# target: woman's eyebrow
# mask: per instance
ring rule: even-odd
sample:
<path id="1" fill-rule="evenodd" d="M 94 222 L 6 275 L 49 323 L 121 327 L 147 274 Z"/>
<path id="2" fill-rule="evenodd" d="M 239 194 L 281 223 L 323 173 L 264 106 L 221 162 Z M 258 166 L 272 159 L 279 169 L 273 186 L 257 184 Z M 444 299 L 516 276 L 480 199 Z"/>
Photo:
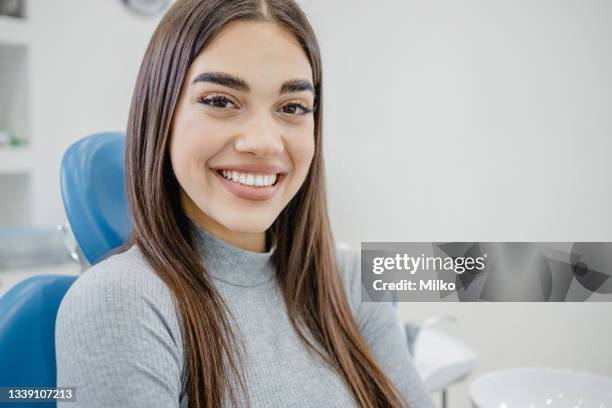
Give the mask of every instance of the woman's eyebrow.
<path id="1" fill-rule="evenodd" d="M 192 84 L 199 82 L 209 82 L 235 89 L 239 91 L 249 91 L 249 87 L 247 83 L 242 79 L 234 75 L 229 74 L 221 72 L 205 72 L 197 75 L 192 82 Z"/>
<path id="2" fill-rule="evenodd" d="M 222 72 L 205 72 L 197 75 L 192 82 L 192 84 L 199 82 L 209 82 L 241 91 L 248 92 L 250 89 L 246 81 L 234 75 Z M 304 91 L 310 91 L 314 96 L 315 92 L 314 87 L 310 81 L 305 79 L 292 79 L 284 82 L 280 87 L 279 94 Z"/>
<path id="3" fill-rule="evenodd" d="M 310 91 L 314 96 L 315 91 L 313 86 L 309 80 L 303 79 L 295 79 L 284 82 L 280 89 L 279 94 L 295 92 L 306 91 Z"/>

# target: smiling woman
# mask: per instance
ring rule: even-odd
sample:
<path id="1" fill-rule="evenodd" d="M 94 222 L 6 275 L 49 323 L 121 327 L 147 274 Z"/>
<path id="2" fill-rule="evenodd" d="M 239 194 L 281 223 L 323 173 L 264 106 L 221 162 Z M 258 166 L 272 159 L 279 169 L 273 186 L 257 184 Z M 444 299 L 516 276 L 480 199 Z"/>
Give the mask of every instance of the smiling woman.
<path id="1" fill-rule="evenodd" d="M 250 406 L 255 407 L 433 407 L 432 401 L 414 367 L 402 331 L 390 304 L 360 302 L 360 257 L 335 248 L 327 211 L 322 146 L 322 84 L 320 55 L 315 34 L 299 7 L 291 0 L 177 0 L 163 17 L 146 51 L 134 91 L 127 130 L 126 155 L 127 190 L 134 231 L 127 245 L 80 277 L 64 297 L 56 321 L 57 386 L 76 386 L 76 400 L 69 407 L 101 406 L 196 407 Z"/>
<path id="2" fill-rule="evenodd" d="M 172 167 L 181 188 L 181 195 L 186 213 L 214 235 L 249 250 L 263 251 L 266 246 L 264 233 L 295 195 L 304 181 L 314 154 L 314 122 L 313 110 L 315 94 L 310 63 L 299 42 L 291 33 L 277 24 L 246 21 L 234 21 L 227 24 L 195 59 L 189 68 L 174 116 L 170 148 Z M 263 187 L 264 177 L 268 184 L 274 178 L 274 184 Z"/>

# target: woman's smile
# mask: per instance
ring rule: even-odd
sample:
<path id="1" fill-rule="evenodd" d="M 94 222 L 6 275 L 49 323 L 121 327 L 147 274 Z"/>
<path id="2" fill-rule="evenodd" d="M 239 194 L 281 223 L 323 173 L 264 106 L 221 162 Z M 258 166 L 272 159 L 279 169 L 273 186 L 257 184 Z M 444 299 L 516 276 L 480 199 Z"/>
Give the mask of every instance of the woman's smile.
<path id="1" fill-rule="evenodd" d="M 287 172 L 280 166 L 274 165 L 230 165 L 211 168 L 217 180 L 231 193 L 240 198 L 255 201 L 263 201 L 271 199 L 277 192 L 286 176 Z"/>

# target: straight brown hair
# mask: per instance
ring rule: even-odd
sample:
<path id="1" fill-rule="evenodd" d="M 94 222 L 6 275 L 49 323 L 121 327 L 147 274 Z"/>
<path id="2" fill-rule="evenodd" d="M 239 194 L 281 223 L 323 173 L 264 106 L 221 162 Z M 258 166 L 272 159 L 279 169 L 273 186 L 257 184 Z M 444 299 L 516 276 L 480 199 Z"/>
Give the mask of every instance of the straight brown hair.
<path id="1" fill-rule="evenodd" d="M 215 287 L 197 251 L 192 227 L 180 204 L 180 186 L 172 171 L 168 148 L 173 116 L 187 72 L 192 62 L 224 25 L 235 19 L 279 24 L 298 39 L 310 61 L 316 97 L 314 158 L 304 183 L 267 232 L 277 245 L 273 257 L 278 283 L 282 291 L 291 322 L 307 349 L 319 355 L 343 377 L 360 407 L 403 407 L 405 402 L 370 352 L 352 315 L 339 273 L 327 210 L 322 147 L 322 74 L 320 52 L 314 31 L 300 8 L 291 0 L 177 0 L 166 13 L 151 38 L 142 62 L 132 98 L 126 136 L 126 177 L 128 201 L 133 220 L 132 243 L 139 247 L 145 259 L 171 290 L 179 311 L 185 346 L 185 360 L 187 371 L 187 391 L 190 408 L 219 408 L 229 399 L 233 407 L 238 405 L 237 391 L 231 379 L 235 377 L 248 402 L 248 388 L 238 367 L 244 351 L 238 343 L 229 323 L 230 312 Z M 316 344 L 309 340 L 309 333 Z"/>

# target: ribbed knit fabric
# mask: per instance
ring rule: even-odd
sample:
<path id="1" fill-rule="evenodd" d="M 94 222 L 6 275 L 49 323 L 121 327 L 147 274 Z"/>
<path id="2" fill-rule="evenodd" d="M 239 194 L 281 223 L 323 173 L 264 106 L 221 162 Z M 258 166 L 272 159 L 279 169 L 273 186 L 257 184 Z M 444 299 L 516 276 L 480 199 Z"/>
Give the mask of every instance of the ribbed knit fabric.
<path id="1" fill-rule="evenodd" d="M 57 403 L 59 408 L 102 407 L 139 407 L 154 408 L 188 407 L 183 339 L 180 327 L 178 310 L 169 289 L 144 260 L 138 248 L 134 246 L 125 252 L 111 257 L 91 268 L 76 280 L 60 304 L 56 325 L 57 385 L 76 387 L 76 402 Z M 304 347 L 288 318 L 283 298 L 276 281 L 271 257 L 275 248 L 265 253 L 252 252 L 236 247 L 217 238 L 204 229 L 196 227 L 199 252 L 218 290 L 235 318 L 231 323 L 238 338 L 246 347 L 242 369 L 247 385 L 252 407 L 352 407 L 356 405 L 349 388 L 335 371 Z M 434 407 L 434 403 L 426 391 L 407 349 L 405 336 L 391 304 L 360 302 L 360 259 L 357 253 L 337 250 L 338 260 L 351 308 L 367 343 L 386 373 L 406 398 L 410 408 Z M 243 398 L 240 406 L 247 406 Z"/>

